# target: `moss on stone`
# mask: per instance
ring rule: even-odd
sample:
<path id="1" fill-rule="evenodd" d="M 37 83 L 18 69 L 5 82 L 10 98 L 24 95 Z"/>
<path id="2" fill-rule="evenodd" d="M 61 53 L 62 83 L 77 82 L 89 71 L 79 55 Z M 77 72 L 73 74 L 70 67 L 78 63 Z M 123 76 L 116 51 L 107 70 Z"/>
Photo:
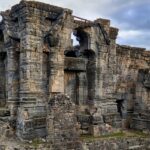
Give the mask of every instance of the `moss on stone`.
<path id="1" fill-rule="evenodd" d="M 43 141 L 40 139 L 34 139 L 31 144 L 34 148 L 40 147 L 38 146 L 41 144 L 43 144 Z"/>

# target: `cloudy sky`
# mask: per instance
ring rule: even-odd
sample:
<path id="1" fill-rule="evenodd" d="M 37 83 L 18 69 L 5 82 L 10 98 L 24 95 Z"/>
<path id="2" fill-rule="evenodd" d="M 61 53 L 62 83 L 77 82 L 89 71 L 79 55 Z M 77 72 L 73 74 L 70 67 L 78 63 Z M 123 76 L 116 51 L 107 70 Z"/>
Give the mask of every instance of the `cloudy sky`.
<path id="1" fill-rule="evenodd" d="M 69 8 L 73 10 L 75 15 L 86 18 L 87 19 L 95 20 L 97 18 L 104 18 L 111 19 L 111 22 L 112 26 L 118 27 L 120 29 L 117 41 L 117 43 L 122 44 L 127 44 L 132 46 L 136 46 L 145 47 L 150 50 L 150 15 L 150 0 L 38 0 L 36 1 L 40 1 L 54 5 L 63 6 L 61 7 Z M 0 0 L 0 11 L 2 11 L 8 9 L 13 5 L 17 3 L 21 0 Z"/>

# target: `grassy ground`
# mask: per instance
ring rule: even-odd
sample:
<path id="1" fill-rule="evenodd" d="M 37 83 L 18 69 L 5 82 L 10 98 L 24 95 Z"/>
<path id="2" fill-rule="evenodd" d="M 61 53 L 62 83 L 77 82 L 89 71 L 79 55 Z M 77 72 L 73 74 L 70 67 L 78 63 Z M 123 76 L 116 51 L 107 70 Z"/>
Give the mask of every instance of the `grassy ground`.
<path id="1" fill-rule="evenodd" d="M 140 131 L 129 130 L 126 130 L 122 131 L 118 131 L 118 132 L 105 135 L 103 135 L 96 137 L 89 135 L 81 135 L 80 138 L 82 140 L 91 140 L 89 141 L 94 140 L 103 139 L 101 140 L 106 139 L 121 138 L 132 138 L 130 137 L 135 138 L 139 138 L 137 137 L 142 138 L 150 138 L 150 134 L 147 134 Z"/>

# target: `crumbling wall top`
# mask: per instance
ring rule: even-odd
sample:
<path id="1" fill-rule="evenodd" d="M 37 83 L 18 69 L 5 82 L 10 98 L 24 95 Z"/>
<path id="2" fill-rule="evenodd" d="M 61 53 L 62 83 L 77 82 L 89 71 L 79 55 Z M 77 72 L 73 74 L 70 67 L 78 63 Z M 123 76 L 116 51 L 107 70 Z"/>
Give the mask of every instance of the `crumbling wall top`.
<path id="1" fill-rule="evenodd" d="M 119 45 L 118 43 L 117 47 L 119 47 L 125 50 L 134 50 L 140 52 L 141 51 L 145 51 L 147 49 L 144 48 L 136 47 L 125 45 Z"/>
<path id="2" fill-rule="evenodd" d="M 111 39 L 116 39 L 119 31 L 119 29 L 114 27 L 110 27 L 109 31 L 109 35 Z"/>
<path id="3" fill-rule="evenodd" d="M 114 41 L 117 37 L 119 30 L 118 28 L 113 27 L 109 26 L 111 25 L 111 21 L 109 19 L 105 19 L 99 18 L 94 21 L 96 23 L 102 24 L 101 25 L 105 30 L 109 36 L 111 38 L 109 39 L 114 39 Z"/>
<path id="4" fill-rule="evenodd" d="M 11 12 L 15 12 L 23 8 L 24 7 L 29 7 L 36 8 L 41 10 L 55 12 L 56 13 L 60 13 L 65 9 L 67 8 L 63 8 L 61 7 L 55 6 L 48 4 L 42 3 L 44 2 L 26 1 L 22 0 L 20 3 L 14 6 L 13 6 L 11 10 L 13 11 Z M 66 10 L 71 12 L 69 13 L 72 13 L 72 10 L 68 9 Z"/>
<path id="5" fill-rule="evenodd" d="M 100 23 L 104 26 L 110 26 L 110 20 L 108 19 L 99 18 L 95 20 L 95 22 L 99 22 Z"/>
<path id="6" fill-rule="evenodd" d="M 117 45 L 116 51 L 118 56 L 124 56 L 132 58 L 139 59 L 149 60 L 150 56 L 150 51 L 147 51 L 145 48 L 133 47 L 125 45 Z"/>

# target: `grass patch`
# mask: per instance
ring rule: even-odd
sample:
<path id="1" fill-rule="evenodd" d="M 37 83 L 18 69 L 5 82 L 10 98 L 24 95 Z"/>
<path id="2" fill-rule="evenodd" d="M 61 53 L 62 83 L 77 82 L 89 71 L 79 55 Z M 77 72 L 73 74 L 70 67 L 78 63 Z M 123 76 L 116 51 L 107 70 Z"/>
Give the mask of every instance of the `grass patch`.
<path id="1" fill-rule="evenodd" d="M 43 144 L 43 141 L 40 139 L 34 139 L 31 144 L 34 148 L 36 148 L 41 144 Z"/>
<path id="2" fill-rule="evenodd" d="M 126 134 L 122 131 L 114 133 L 112 133 L 107 135 L 103 135 L 102 138 L 113 137 L 124 137 L 125 135 Z"/>
<path id="3" fill-rule="evenodd" d="M 91 135 L 81 135 L 80 138 L 82 140 L 86 140 L 90 141 L 97 140 L 106 139 L 121 138 L 132 138 L 130 137 L 135 138 L 139 138 L 137 137 L 142 138 L 150 138 L 150 134 L 143 133 L 142 131 L 120 131 L 118 132 L 112 133 L 105 135 L 100 135 L 102 136 L 95 137 Z"/>
<path id="4" fill-rule="evenodd" d="M 105 135 L 103 135 L 96 137 L 89 135 L 82 135 L 80 136 L 81 140 L 93 140 L 101 139 L 105 139 L 109 138 L 107 139 L 112 138 L 116 138 L 125 137 L 126 134 L 122 131 L 120 131 L 118 132 Z"/>
<path id="5" fill-rule="evenodd" d="M 144 138 L 150 137 L 150 134 L 146 133 L 144 133 L 141 131 L 132 131 L 135 136 L 144 137 L 142 138 L 146 137 Z"/>

